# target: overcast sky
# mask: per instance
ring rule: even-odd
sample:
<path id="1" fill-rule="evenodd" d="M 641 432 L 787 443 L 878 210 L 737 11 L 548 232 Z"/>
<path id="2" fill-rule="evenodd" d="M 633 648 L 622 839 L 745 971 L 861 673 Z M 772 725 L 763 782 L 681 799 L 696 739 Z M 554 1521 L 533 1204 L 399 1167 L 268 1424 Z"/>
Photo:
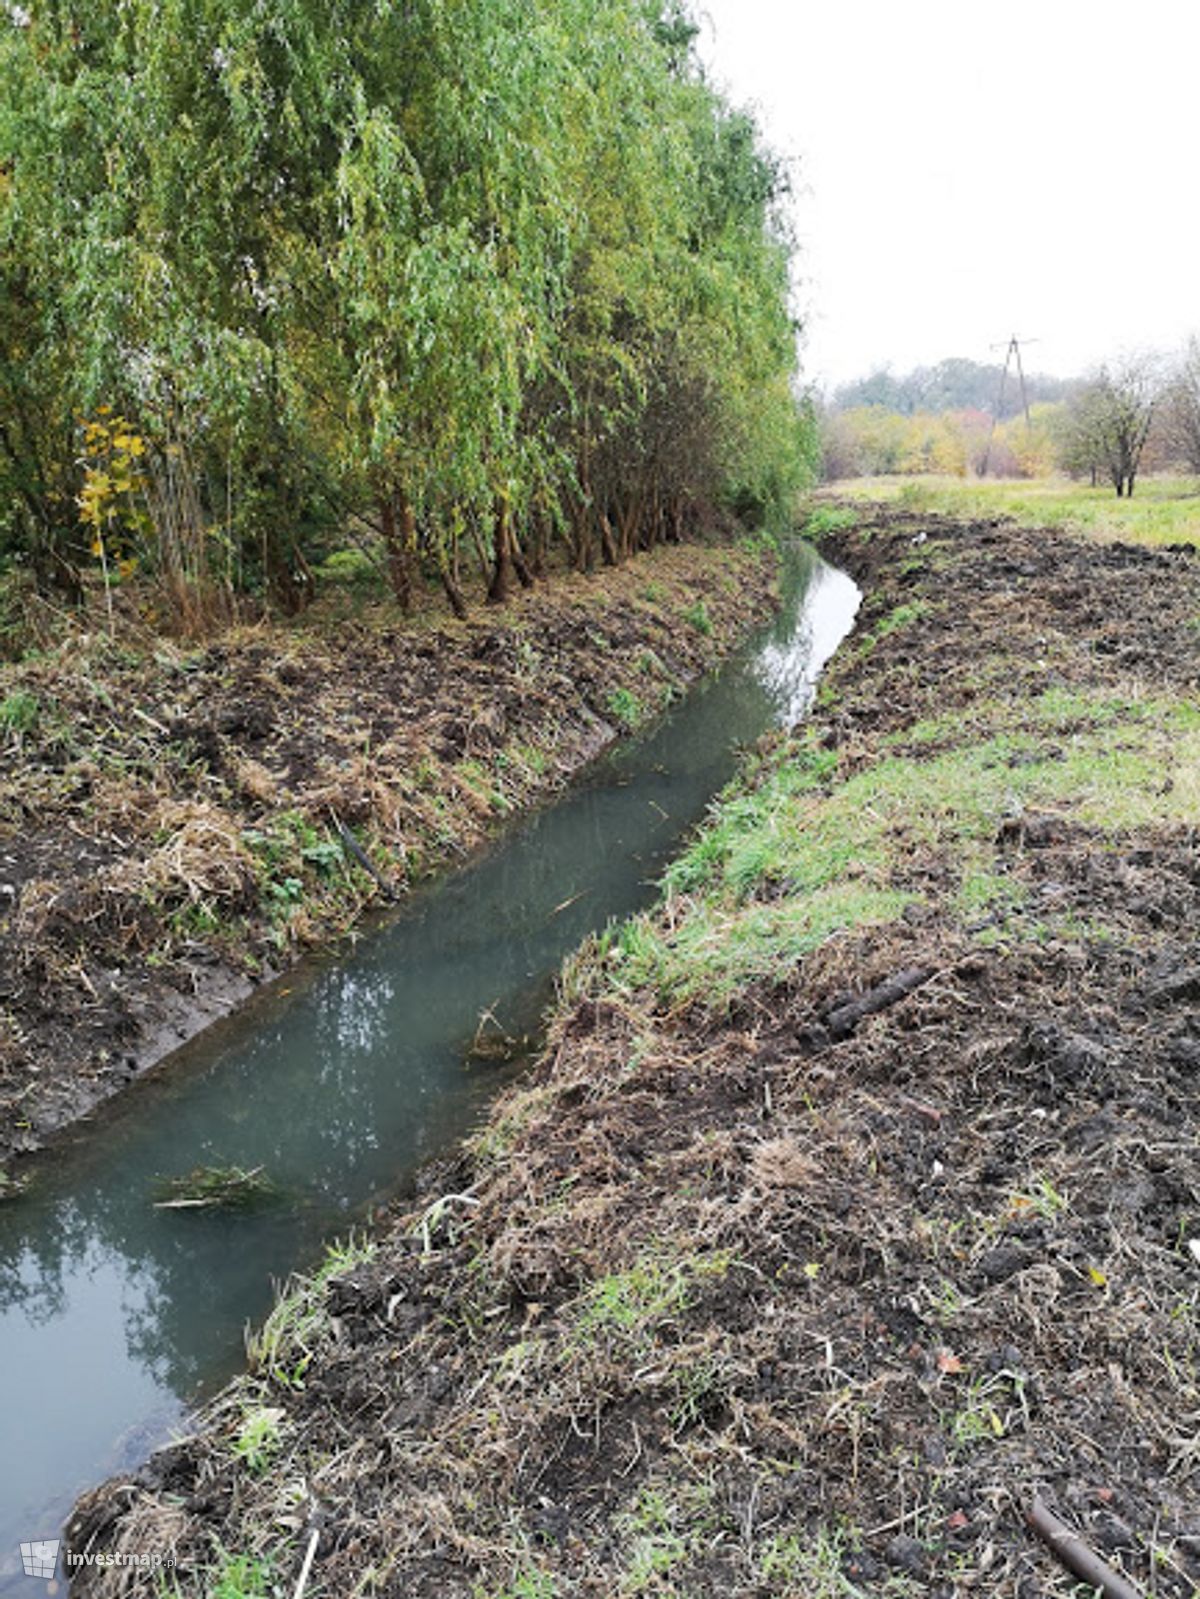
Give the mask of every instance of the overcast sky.
<path id="1" fill-rule="evenodd" d="M 1117 7 L 1108 0 L 864 0 L 697 0 L 707 20 L 702 46 L 711 71 L 737 103 L 754 105 L 771 144 L 796 161 L 795 221 L 801 244 L 799 297 L 809 319 L 804 365 L 810 380 L 835 384 L 889 362 L 899 370 L 952 355 L 1003 359 L 988 347 L 1014 333 L 1037 341 L 1024 356 L 1030 368 L 1068 375 L 1123 349 L 1173 346 L 1200 327 L 1200 6 L 1196 0 L 1142 0 Z"/>

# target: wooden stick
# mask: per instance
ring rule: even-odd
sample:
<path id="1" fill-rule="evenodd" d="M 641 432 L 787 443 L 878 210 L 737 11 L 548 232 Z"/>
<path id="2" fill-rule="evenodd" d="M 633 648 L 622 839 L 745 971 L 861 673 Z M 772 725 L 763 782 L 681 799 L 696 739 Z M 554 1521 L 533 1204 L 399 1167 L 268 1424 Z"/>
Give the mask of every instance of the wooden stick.
<path id="1" fill-rule="evenodd" d="M 1050 1511 L 1039 1497 L 1035 1497 L 1030 1507 L 1025 1513 L 1025 1520 L 1067 1570 L 1101 1592 L 1108 1599 L 1143 1599 L 1142 1595 L 1088 1546 L 1080 1535 Z"/>
<path id="2" fill-rule="evenodd" d="M 320 1537 L 320 1529 L 314 1526 L 311 1530 L 306 1552 L 294 1595 L 294 1599 L 302 1599 L 308 1580 Z"/>
<path id="3" fill-rule="evenodd" d="M 833 1040 L 840 1040 L 850 1035 L 862 1020 L 896 1004 L 928 980 L 934 974 L 930 968 L 910 968 L 900 972 L 854 999 L 830 1011 L 824 1019 Z"/>
<path id="4" fill-rule="evenodd" d="M 398 897 L 395 887 L 387 881 L 367 855 L 355 836 L 344 824 L 331 807 L 330 813 L 344 848 L 375 881 L 388 900 L 394 900 Z"/>

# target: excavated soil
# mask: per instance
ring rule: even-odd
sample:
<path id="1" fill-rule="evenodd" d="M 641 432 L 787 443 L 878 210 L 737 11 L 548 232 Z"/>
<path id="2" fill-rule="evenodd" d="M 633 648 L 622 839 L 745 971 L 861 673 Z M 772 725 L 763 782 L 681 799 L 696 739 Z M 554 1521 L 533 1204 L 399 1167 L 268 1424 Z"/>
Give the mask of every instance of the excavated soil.
<path id="1" fill-rule="evenodd" d="M 0 673 L 0 699 L 10 719 L 0 723 L 0 1158 L 36 1148 L 244 998 L 298 955 L 342 936 L 364 913 L 473 847 L 515 810 L 546 799 L 600 750 L 716 663 L 772 607 L 773 569 L 761 552 L 689 547 L 639 557 L 624 569 L 582 578 L 553 577 L 500 610 L 482 608 L 463 625 L 430 615 L 407 625 L 385 607 L 316 613 L 306 626 L 245 628 L 193 650 L 160 639 L 84 637 Z M 346 848 L 342 828 L 352 832 L 377 870 L 374 879 Z"/>
<path id="2" fill-rule="evenodd" d="M 191 1438 L 156 1456 L 137 1481 L 108 1484 L 80 1503 L 68 1534 L 74 1549 L 174 1548 L 182 1593 L 201 1593 L 233 1551 L 248 1572 L 291 1591 L 311 1527 L 319 1531 L 310 1595 L 454 1596 L 1000 1596 L 1040 1599 L 1083 1592 L 1025 1524 L 1038 1494 L 1143 1595 L 1177 1599 L 1200 1593 L 1200 1115 L 1200 860 L 1195 829 L 1179 822 L 1101 830 L 1061 810 L 1018 814 L 995 829 L 992 865 L 1023 888 L 1022 908 L 1000 925 L 966 922 L 947 893 L 948 862 L 898 835 L 889 870 L 917 896 L 895 921 L 834 935 L 780 979 L 745 985 L 727 1012 L 622 989 L 598 968 L 556 1018 L 545 1057 L 467 1149 L 425 1177 L 422 1205 L 382 1234 L 362 1266 L 307 1291 L 303 1374 L 264 1355 Z M 855 639 L 835 664 L 816 719 L 816 737 L 839 757 L 834 785 L 940 717 L 942 749 L 983 736 L 998 703 L 1015 712 L 1048 687 L 1125 692 L 1139 681 L 1186 704 L 1200 681 L 1200 580 L 1193 555 L 1090 544 L 1006 524 L 970 524 L 862 509 L 860 526 L 825 540 L 869 591 Z M 275 1452 L 254 1470 L 237 1448 L 248 1416 L 264 1405 L 278 1412 Z M 110 1595 L 127 1579 L 93 1570 L 72 1591 Z"/>

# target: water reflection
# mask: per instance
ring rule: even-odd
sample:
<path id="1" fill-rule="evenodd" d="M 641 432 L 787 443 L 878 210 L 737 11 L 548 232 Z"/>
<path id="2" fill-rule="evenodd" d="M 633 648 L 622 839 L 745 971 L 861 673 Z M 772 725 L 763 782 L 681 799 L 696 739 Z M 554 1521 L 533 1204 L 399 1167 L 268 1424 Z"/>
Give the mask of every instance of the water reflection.
<path id="1" fill-rule="evenodd" d="M 162 1077 L 139 1086 L 39 1169 L 33 1189 L 0 1213 L 0 1588 L 14 1569 L 18 1540 L 52 1535 L 78 1490 L 139 1459 L 241 1360 L 244 1325 L 267 1311 L 274 1281 L 317 1255 L 322 1239 L 343 1231 L 402 1177 L 470 1127 L 496 1086 L 495 1070 L 469 1063 L 469 1046 L 484 1011 L 512 1034 L 534 1027 L 561 959 L 591 930 L 646 903 L 668 855 L 734 770 L 737 744 L 804 713 L 819 671 L 852 619 L 858 593 L 849 579 L 798 550 L 788 566 L 788 602 L 764 638 L 696 691 L 649 736 L 598 764 L 587 783 L 515 828 L 495 850 L 413 899 L 398 919 L 339 962 L 313 966 L 191 1045 Z M 204 1164 L 262 1165 L 285 1196 L 279 1205 L 238 1215 L 154 1209 L 157 1179 Z"/>
<path id="2" fill-rule="evenodd" d="M 859 591 L 850 576 L 839 570 L 820 562 L 812 572 L 795 626 L 764 641 L 751 658 L 751 669 L 774 705 L 775 719 L 787 727 L 800 720 L 809 708 L 815 695 L 820 673 L 833 654 L 857 608 Z"/>

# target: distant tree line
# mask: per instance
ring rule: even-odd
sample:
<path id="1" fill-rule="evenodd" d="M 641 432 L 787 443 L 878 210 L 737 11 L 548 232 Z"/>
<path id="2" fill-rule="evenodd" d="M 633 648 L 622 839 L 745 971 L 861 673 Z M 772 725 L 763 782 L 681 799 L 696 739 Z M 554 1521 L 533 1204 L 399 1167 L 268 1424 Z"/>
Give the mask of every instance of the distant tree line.
<path id="1" fill-rule="evenodd" d="M 891 474 L 937 473 L 962 476 L 1037 477 L 1057 471 L 1112 487 L 1118 496 L 1132 495 L 1141 471 L 1180 470 L 1200 475 L 1200 345 L 1195 338 L 1175 359 L 1146 354 L 1117 357 L 1087 376 L 1072 380 L 1025 379 L 1030 408 L 1026 419 L 1015 383 L 1017 410 L 996 414 L 996 405 L 952 403 L 948 396 L 959 396 L 969 389 L 967 368 L 979 373 L 990 370 L 971 362 L 948 361 L 895 381 L 901 404 L 863 397 L 887 392 L 884 373 L 837 390 L 820 417 L 824 476 L 831 479 Z M 909 403 L 922 382 L 927 401 L 915 408 Z M 995 369 L 994 397 L 1000 393 L 1000 368 Z M 945 383 L 927 377 L 939 373 L 950 374 Z M 1046 394 L 1056 384 L 1057 396 Z"/>
<path id="2" fill-rule="evenodd" d="M 1013 372 L 1002 386 L 1004 370 L 1000 364 L 981 363 L 965 358 L 949 358 L 931 366 L 917 367 L 904 374 L 894 374 L 888 367 L 878 368 L 868 376 L 833 390 L 831 408 L 837 412 L 877 405 L 903 416 L 961 411 L 976 411 L 998 416 L 1001 421 L 1022 412 L 1022 397 Z M 1071 394 L 1074 382 L 1040 374 L 1026 374 L 1025 387 L 1030 404 L 1061 401 Z M 997 410 L 1003 385 L 1003 406 Z"/>
<path id="3" fill-rule="evenodd" d="M 796 327 L 789 305 L 789 240 L 779 211 L 786 178 L 746 116 L 731 109 L 705 80 L 694 55 L 695 24 L 673 0 L 123 0 L 42 0 L 0 9 L 0 565 L 73 599 L 90 584 L 153 579 L 176 625 L 203 630 L 250 591 L 293 611 L 312 593 L 314 566 L 349 539 L 380 569 L 403 607 L 423 580 L 438 583 L 457 612 L 472 581 L 498 600 L 557 558 L 586 569 L 733 514 L 752 526 L 784 516 L 816 458 L 813 419 L 796 397 Z"/>

